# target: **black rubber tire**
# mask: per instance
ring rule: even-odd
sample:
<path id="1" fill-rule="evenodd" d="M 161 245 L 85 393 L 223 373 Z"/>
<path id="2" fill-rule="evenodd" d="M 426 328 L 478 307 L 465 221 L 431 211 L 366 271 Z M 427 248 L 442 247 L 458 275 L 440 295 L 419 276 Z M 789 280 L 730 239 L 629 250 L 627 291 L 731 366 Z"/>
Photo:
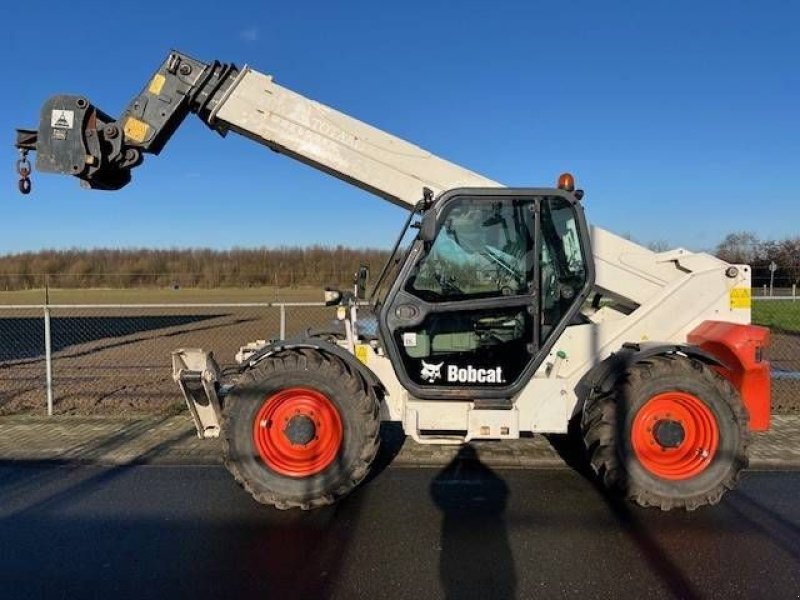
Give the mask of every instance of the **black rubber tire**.
<path id="1" fill-rule="evenodd" d="M 747 415 L 736 389 L 723 377 L 699 361 L 678 355 L 653 357 L 630 367 L 618 380 L 612 391 L 592 397 L 585 407 L 580 423 L 590 465 L 604 486 L 611 491 L 621 492 L 640 506 L 654 506 L 666 510 L 681 508 L 689 510 L 718 503 L 725 492 L 735 487 L 741 472 L 748 464 L 747 450 L 750 438 Z M 692 478 L 677 481 L 664 479 L 650 473 L 637 459 L 631 444 L 631 427 L 638 410 L 654 395 L 668 391 L 681 391 L 692 394 L 703 402 L 711 411 L 716 420 L 719 433 L 718 449 L 710 465 Z"/>
<path id="2" fill-rule="evenodd" d="M 281 509 L 298 508 L 306 510 L 331 504 L 352 491 L 367 475 L 379 448 L 379 404 L 374 394 L 360 375 L 339 358 L 313 349 L 286 350 L 268 358 L 243 374 L 225 400 L 223 411 L 223 452 L 226 466 L 238 483 L 258 501 Z M 343 439 L 336 460 L 321 472 L 311 476 L 301 478 L 285 476 L 269 468 L 261 458 L 255 446 L 252 435 L 254 420 L 265 399 L 283 389 L 298 386 L 314 389 L 325 395 L 337 408 L 343 424 Z"/>

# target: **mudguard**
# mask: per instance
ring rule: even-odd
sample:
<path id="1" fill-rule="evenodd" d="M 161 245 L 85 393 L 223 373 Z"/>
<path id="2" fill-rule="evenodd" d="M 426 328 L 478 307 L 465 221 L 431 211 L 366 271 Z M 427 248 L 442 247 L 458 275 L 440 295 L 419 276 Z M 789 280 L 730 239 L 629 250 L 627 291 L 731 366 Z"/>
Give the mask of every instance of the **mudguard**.
<path id="1" fill-rule="evenodd" d="M 251 356 L 247 363 L 242 367 L 242 371 L 248 370 L 267 358 L 281 351 L 286 350 L 309 348 L 333 355 L 341 359 L 362 376 L 370 386 L 383 390 L 383 384 L 377 376 L 351 353 L 336 344 L 321 338 L 310 336 L 299 336 L 288 340 L 280 340 L 269 344 Z"/>
<path id="2" fill-rule="evenodd" d="M 625 343 L 619 351 L 614 353 L 589 371 L 581 380 L 578 386 L 580 397 L 587 399 L 593 393 L 605 393 L 611 391 L 615 385 L 618 378 L 632 365 L 650 357 L 674 354 L 678 354 L 694 358 L 708 365 L 729 369 L 728 365 L 710 353 L 697 346 L 686 344 L 655 342 L 645 342 L 641 343 Z"/>

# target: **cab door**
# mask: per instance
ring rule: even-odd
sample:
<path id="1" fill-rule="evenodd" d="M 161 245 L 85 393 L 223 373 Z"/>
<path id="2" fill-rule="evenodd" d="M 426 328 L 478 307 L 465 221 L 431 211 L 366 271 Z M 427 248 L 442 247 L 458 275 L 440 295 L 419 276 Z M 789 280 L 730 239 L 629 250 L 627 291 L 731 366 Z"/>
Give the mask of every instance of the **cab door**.
<path id="1" fill-rule="evenodd" d="M 576 315 L 593 282 L 588 237 L 582 211 L 573 195 L 557 190 L 503 189 L 459 189 L 445 193 L 424 216 L 420 234 L 414 242 L 379 314 L 382 337 L 400 381 L 414 395 L 421 398 L 509 398 L 525 385 L 567 322 Z"/>

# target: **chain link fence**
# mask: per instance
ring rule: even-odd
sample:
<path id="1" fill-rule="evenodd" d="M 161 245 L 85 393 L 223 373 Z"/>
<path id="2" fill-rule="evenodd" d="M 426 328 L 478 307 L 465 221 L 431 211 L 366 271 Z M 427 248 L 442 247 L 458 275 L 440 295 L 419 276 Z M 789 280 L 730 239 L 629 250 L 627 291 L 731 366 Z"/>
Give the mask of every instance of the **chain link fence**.
<path id="1" fill-rule="evenodd" d="M 324 327 L 334 319 L 336 310 L 318 303 L 227 303 L 223 304 L 79 305 L 54 305 L 36 307 L 0 306 L 0 414 L 43 411 L 49 400 L 56 414 L 112 414 L 168 412 L 182 408 L 182 397 L 171 377 L 170 352 L 185 347 L 211 349 L 222 366 L 235 365 L 235 353 L 248 341 L 289 338 L 309 328 Z M 52 399 L 47 399 L 47 335 L 49 327 Z"/>
<path id="2" fill-rule="evenodd" d="M 45 339 L 43 312 L 41 308 L 33 307 L 4 307 L 0 314 L 0 414 L 5 407 L 9 407 L 9 412 L 18 412 L 16 407 L 35 408 L 41 411 L 44 404 L 44 392 L 46 388 Z"/>
<path id="3" fill-rule="evenodd" d="M 757 298 L 770 297 L 780 297 L 784 298 L 791 297 L 796 299 L 800 289 L 800 264 L 780 264 L 773 262 L 764 262 L 752 265 L 751 270 L 753 296 Z"/>
<path id="4" fill-rule="evenodd" d="M 771 344 L 766 353 L 772 368 L 772 396 L 773 412 L 800 412 L 800 300 L 792 296 L 776 296 L 770 297 L 753 297 L 752 322 L 771 328 Z"/>
<path id="5" fill-rule="evenodd" d="M 251 341 L 285 338 L 311 328 L 324 327 L 334 319 L 335 309 L 313 302 L 221 302 L 217 303 L 70 304 L 32 305 L 0 305 L 0 414 L 44 412 L 47 401 L 47 312 L 49 319 L 53 411 L 58 414 L 123 414 L 169 412 L 182 409 L 182 399 L 171 377 L 170 352 L 180 347 L 196 347 L 213 350 L 218 361 L 224 366 L 232 365 L 238 348 Z M 759 297 L 754 289 L 753 322 L 770 327 L 773 341 L 767 353 L 773 369 L 773 410 L 777 412 L 800 412 L 800 300 L 789 296 Z M 310 292 L 295 292 L 309 298 Z"/>

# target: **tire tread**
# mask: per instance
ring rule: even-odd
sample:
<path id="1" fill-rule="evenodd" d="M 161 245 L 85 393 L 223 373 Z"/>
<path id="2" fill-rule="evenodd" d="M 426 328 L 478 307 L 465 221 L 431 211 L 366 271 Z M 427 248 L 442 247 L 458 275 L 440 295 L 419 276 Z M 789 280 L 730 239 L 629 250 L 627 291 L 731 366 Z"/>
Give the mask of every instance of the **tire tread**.
<path id="1" fill-rule="evenodd" d="M 233 402 L 226 402 L 223 408 L 222 445 L 225 466 L 239 485 L 258 502 L 284 510 L 295 508 L 309 510 L 332 504 L 349 493 L 362 482 L 367 475 L 380 447 L 379 426 L 379 405 L 374 394 L 362 376 L 350 369 L 341 358 L 312 349 L 303 348 L 283 351 L 262 361 L 241 375 L 235 383 L 235 390 L 242 390 L 254 387 L 278 373 L 296 371 L 315 371 L 320 372 L 343 385 L 348 394 L 358 415 L 363 418 L 367 425 L 358 458 L 344 484 L 332 491 L 327 491 L 316 497 L 304 498 L 300 500 L 281 497 L 278 493 L 257 490 L 248 476 L 239 466 L 238 461 L 231 458 L 233 446 L 231 419 L 235 418 L 233 408 Z"/>
<path id="2" fill-rule="evenodd" d="M 666 511 L 675 508 L 693 510 L 701 506 L 717 504 L 726 491 L 735 488 L 741 472 L 748 464 L 748 450 L 750 439 L 748 424 L 748 415 L 741 402 L 737 391 L 727 379 L 698 360 L 674 355 L 653 357 L 633 365 L 620 377 L 614 389 L 591 397 L 584 411 L 581 422 L 584 442 L 591 468 L 606 488 L 625 494 L 631 501 L 642 506 L 654 506 Z M 639 388 L 644 382 L 662 376 L 668 376 L 677 380 L 684 378 L 699 378 L 711 386 L 730 409 L 742 440 L 737 453 L 731 460 L 731 467 L 721 481 L 711 489 L 685 497 L 665 496 L 637 482 L 627 478 L 616 445 L 616 439 L 620 428 L 619 397 L 635 398 Z"/>

